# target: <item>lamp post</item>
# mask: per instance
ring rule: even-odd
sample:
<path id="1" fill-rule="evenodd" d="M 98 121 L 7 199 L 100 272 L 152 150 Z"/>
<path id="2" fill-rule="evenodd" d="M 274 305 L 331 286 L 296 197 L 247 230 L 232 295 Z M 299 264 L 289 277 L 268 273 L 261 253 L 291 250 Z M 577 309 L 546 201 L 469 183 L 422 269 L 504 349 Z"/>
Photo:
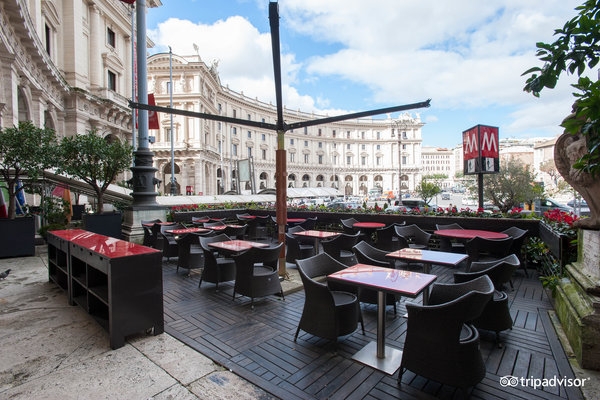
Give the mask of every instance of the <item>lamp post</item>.
<path id="1" fill-rule="evenodd" d="M 171 153 L 171 169 L 170 192 L 171 196 L 175 196 L 177 192 L 175 183 L 176 183 L 175 173 L 174 158 L 174 132 L 173 115 L 171 112 L 170 117 L 170 131 Z M 169 86 L 170 106 L 171 110 L 173 107 L 173 86 L 172 63 L 172 50 L 169 45 Z"/>
<path id="2" fill-rule="evenodd" d="M 393 121 L 397 132 L 398 146 L 398 195 L 400 202 L 402 198 L 402 137 L 401 130 L 406 130 L 408 125 L 405 120 L 398 119 L 398 120 Z"/>

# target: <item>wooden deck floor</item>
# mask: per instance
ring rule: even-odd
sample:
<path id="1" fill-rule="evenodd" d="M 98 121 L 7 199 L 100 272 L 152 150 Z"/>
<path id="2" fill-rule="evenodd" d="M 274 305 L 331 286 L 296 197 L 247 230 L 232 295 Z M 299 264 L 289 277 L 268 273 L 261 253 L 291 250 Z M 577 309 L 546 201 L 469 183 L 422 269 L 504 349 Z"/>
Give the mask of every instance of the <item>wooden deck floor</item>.
<path id="1" fill-rule="evenodd" d="M 351 356 L 369 342 L 376 340 L 376 306 L 362 305 L 366 335 L 358 331 L 338 341 L 337 351 L 331 342 L 301 332 L 296 344 L 293 339 L 303 307 L 304 294 L 302 290 L 285 296 L 285 302 L 275 296 L 256 301 L 254 310 L 250 306 L 250 299 L 243 297 L 232 300 L 232 283 L 220 284 L 220 292 L 215 292 L 215 285 L 203 283 L 202 288 L 198 288 L 199 270 L 194 270 L 189 277 L 185 269 L 177 273 L 174 264 L 164 263 L 164 305 L 166 332 L 278 398 L 285 399 L 455 399 L 464 398 L 460 390 L 425 379 L 408 371 L 404 374 L 401 387 L 397 385 L 397 373 L 390 376 L 352 360 Z M 499 348 L 494 344 L 495 333 L 481 331 L 481 346 L 488 374 L 469 394 L 471 399 L 583 399 L 580 389 L 565 386 L 537 388 L 530 386 L 504 387 L 500 385 L 500 378 L 506 375 L 527 378 L 574 377 L 573 372 L 557 337 L 548 312 L 553 308 L 533 270 L 528 279 L 519 271 L 514 280 L 514 290 L 508 289 L 514 323 L 513 329 L 502 333 L 504 348 Z M 403 348 L 406 325 L 404 298 L 395 317 L 390 306 L 386 319 L 386 344 L 399 348 Z M 434 266 L 432 273 L 437 274 L 439 282 L 450 282 L 452 271 L 447 268 Z"/>

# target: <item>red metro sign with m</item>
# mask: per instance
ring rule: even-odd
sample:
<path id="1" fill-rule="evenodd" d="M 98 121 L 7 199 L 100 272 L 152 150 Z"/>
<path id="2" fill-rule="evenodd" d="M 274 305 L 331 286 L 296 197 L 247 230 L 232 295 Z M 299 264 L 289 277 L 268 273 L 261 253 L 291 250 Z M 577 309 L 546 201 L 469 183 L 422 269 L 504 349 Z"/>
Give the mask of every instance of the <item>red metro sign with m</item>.
<path id="1" fill-rule="evenodd" d="M 499 173 L 499 131 L 498 127 L 494 127 L 482 125 L 478 125 L 463 132 L 463 146 L 464 174 Z"/>

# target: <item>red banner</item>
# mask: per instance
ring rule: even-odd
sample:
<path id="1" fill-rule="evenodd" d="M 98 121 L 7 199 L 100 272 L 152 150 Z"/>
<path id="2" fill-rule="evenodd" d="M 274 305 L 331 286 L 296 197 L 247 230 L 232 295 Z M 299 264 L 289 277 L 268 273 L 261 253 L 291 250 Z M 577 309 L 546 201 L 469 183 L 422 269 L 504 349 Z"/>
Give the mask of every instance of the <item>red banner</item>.
<path id="1" fill-rule="evenodd" d="M 158 112 L 149 110 L 148 113 L 149 122 L 149 126 L 148 129 L 159 129 L 160 127 L 159 125 Z M 148 104 L 151 105 L 156 105 L 155 100 L 153 93 L 149 93 L 148 96 Z"/>
<path id="2" fill-rule="evenodd" d="M 136 0 L 119 0 L 128 4 L 134 4 Z"/>

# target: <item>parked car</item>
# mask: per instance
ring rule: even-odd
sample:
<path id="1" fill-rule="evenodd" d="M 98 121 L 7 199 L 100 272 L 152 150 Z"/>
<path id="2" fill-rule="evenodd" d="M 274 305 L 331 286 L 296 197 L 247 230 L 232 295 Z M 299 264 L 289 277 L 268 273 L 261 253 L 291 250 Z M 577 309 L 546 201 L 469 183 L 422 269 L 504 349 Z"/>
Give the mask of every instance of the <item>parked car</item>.
<path id="1" fill-rule="evenodd" d="M 406 207 L 408 209 L 412 209 L 419 208 L 422 212 L 426 209 L 432 207 L 424 201 L 423 200 L 413 199 L 403 199 L 402 202 L 402 206 Z"/>
<path id="2" fill-rule="evenodd" d="M 327 205 L 327 208 L 335 210 L 360 209 L 363 206 L 358 202 L 332 202 Z"/>
<path id="3" fill-rule="evenodd" d="M 543 214 L 547 211 L 555 209 L 558 209 L 565 212 L 570 213 L 574 212 L 573 208 L 567 205 L 562 204 L 555 200 L 550 198 L 545 198 L 543 199 L 536 199 L 534 202 L 534 212 L 539 215 Z"/>
<path id="4" fill-rule="evenodd" d="M 441 195 L 441 199 L 444 200 L 451 200 L 451 194 L 448 192 L 442 192 Z"/>
<path id="5" fill-rule="evenodd" d="M 573 199 L 568 202 L 567 203 L 568 206 L 572 207 L 574 211 L 577 215 L 584 216 L 589 216 L 590 214 L 590 210 L 588 205 L 585 199 Z"/>

